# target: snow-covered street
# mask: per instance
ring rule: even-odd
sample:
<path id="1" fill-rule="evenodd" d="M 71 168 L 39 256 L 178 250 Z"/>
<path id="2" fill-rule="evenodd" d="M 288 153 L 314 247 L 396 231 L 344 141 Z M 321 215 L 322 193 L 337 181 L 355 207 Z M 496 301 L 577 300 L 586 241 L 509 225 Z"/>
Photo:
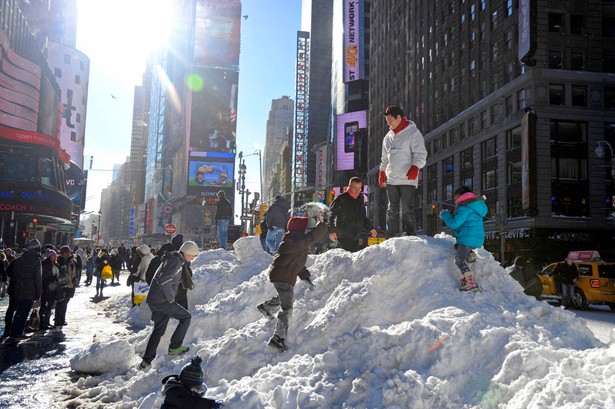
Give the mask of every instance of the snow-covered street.
<path id="1" fill-rule="evenodd" d="M 188 295 L 193 318 L 184 343 L 192 348 L 185 356 L 167 356 L 166 350 L 175 321 L 171 321 L 150 371 L 136 369 L 151 331 L 147 304 L 130 309 L 129 288 L 124 285 L 105 289 L 106 301 L 93 303 L 94 288 L 81 287 L 69 305 L 68 326 L 42 336 L 42 357 L 27 355 L 40 341 L 31 340 L 1 351 L 24 356 L 23 361 L 2 372 L 0 407 L 139 408 L 158 408 L 162 402 L 161 379 L 166 375 L 176 373 L 197 353 L 202 359 L 208 389 L 206 396 L 222 401 L 227 408 L 602 408 L 615 407 L 615 339 L 612 331 L 608 340 L 596 338 L 584 321 L 571 312 L 525 296 L 520 287 L 485 250 L 478 250 L 478 260 L 472 266 L 483 292 L 459 293 L 453 258 L 453 238 L 444 234 L 434 238 L 421 236 L 392 239 L 354 254 L 337 249 L 310 258 L 307 263 L 317 289 L 310 292 L 302 281 L 295 286 L 295 305 L 290 327 L 287 352 L 278 353 L 266 345 L 275 324 L 261 315 L 254 307 L 275 293 L 266 272 L 272 257 L 262 251 L 257 237 L 248 237 L 236 242 L 235 251 L 213 250 L 201 253 L 192 264 L 197 288 Z"/>

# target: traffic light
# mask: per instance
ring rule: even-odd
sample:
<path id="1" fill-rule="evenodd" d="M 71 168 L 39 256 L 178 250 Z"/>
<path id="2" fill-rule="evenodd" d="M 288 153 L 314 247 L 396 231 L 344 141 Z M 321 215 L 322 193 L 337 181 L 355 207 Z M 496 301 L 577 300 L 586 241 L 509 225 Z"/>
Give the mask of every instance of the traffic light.
<path id="1" fill-rule="evenodd" d="M 33 222 L 36 226 L 38 220 L 36 219 L 38 218 L 34 218 L 33 221 Z"/>
<path id="2" fill-rule="evenodd" d="M 335 192 L 334 189 L 330 189 L 329 194 L 328 203 L 330 203 L 334 200 L 335 196 Z"/>
<path id="3" fill-rule="evenodd" d="M 436 204 L 432 204 L 431 207 L 431 213 L 432 215 L 436 215 L 437 207 L 437 205 Z"/>

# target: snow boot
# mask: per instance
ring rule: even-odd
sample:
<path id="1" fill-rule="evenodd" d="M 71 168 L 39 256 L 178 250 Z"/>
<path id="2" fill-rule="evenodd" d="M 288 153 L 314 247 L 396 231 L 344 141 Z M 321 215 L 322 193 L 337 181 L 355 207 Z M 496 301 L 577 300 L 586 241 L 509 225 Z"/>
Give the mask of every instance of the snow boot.
<path id="1" fill-rule="evenodd" d="M 287 350 L 287 346 L 285 344 L 285 340 L 278 335 L 275 335 L 269 340 L 268 345 L 269 346 L 279 351 L 279 352 L 283 352 Z"/>
<path id="2" fill-rule="evenodd" d="M 467 281 L 464 275 L 463 274 L 459 277 L 460 285 L 460 289 L 466 286 L 467 285 Z"/>
<path id="3" fill-rule="evenodd" d="M 264 305 L 265 304 L 260 304 L 257 306 L 257 310 L 263 314 L 264 316 L 270 320 L 273 320 L 275 317 L 268 311 Z"/>
<path id="4" fill-rule="evenodd" d="M 477 257 L 475 252 L 474 251 L 470 251 L 467 256 L 466 258 L 466 262 L 469 263 L 473 263 L 475 262 Z"/>
<path id="5" fill-rule="evenodd" d="M 145 362 L 147 361 L 143 361 L 139 364 L 138 368 L 141 370 L 147 370 L 151 367 L 151 363 Z"/>
<path id="6" fill-rule="evenodd" d="M 168 350 L 168 354 L 172 356 L 177 355 L 181 355 L 189 351 L 189 347 L 184 346 L 180 346 L 176 348 L 169 348 Z"/>
<path id="7" fill-rule="evenodd" d="M 479 290 L 479 288 L 475 280 L 474 274 L 470 274 L 465 277 L 466 279 L 466 284 L 460 288 L 460 291 L 471 292 L 473 292 Z"/>

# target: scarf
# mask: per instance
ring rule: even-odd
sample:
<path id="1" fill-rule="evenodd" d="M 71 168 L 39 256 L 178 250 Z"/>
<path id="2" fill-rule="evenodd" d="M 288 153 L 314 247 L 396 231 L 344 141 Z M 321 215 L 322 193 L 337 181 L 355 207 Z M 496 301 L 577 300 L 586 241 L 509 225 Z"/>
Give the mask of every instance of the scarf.
<path id="1" fill-rule="evenodd" d="M 400 124 L 392 131 L 396 134 L 397 134 L 407 127 L 410 123 L 410 121 L 405 118 L 402 118 L 402 120 Z"/>
<path id="2" fill-rule="evenodd" d="M 192 271 L 188 265 L 187 263 L 182 265 L 182 275 L 181 279 L 183 288 L 187 290 L 193 290 L 197 287 L 196 286 L 192 279 Z"/>

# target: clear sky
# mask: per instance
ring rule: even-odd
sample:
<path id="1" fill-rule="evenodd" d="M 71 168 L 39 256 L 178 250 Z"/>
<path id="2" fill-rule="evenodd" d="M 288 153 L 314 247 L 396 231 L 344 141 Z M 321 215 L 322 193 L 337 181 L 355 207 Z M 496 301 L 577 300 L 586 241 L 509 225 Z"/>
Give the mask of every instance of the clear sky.
<path id="1" fill-rule="evenodd" d="M 78 14 L 77 49 L 91 58 L 84 162 L 84 168 L 88 169 L 93 155 L 92 169 L 89 174 L 86 211 L 98 212 L 100 205 L 100 191 L 111 183 L 113 165 L 127 160 L 130 150 L 134 85 L 140 85 L 147 53 L 161 41 L 167 25 L 165 19 L 168 0 L 77 0 Z M 264 148 L 266 123 L 272 99 L 287 95 L 294 99 L 294 81 L 296 34 L 300 29 L 301 0 L 242 0 L 242 14 L 248 18 L 242 19 L 237 131 L 237 149 L 247 155 Z M 254 155 L 246 158 L 246 186 L 251 191 L 259 191 L 259 157 Z"/>

